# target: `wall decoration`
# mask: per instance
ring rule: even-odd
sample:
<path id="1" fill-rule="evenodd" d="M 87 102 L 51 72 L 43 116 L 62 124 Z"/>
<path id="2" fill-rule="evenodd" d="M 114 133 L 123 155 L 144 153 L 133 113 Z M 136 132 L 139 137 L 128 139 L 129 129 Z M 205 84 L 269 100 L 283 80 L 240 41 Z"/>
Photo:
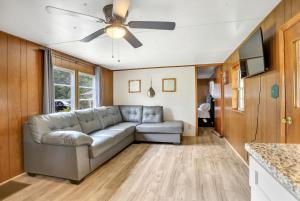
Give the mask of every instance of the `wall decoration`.
<path id="1" fill-rule="evenodd" d="M 141 80 L 129 80 L 128 83 L 128 93 L 140 93 L 141 91 Z"/>
<path id="2" fill-rule="evenodd" d="M 151 85 L 147 92 L 147 95 L 151 98 L 155 96 L 155 92 L 153 88 L 152 87 L 152 77 L 151 79 Z"/>
<path id="3" fill-rule="evenodd" d="M 165 92 L 176 92 L 176 78 L 163 78 L 162 81 L 162 91 Z"/>

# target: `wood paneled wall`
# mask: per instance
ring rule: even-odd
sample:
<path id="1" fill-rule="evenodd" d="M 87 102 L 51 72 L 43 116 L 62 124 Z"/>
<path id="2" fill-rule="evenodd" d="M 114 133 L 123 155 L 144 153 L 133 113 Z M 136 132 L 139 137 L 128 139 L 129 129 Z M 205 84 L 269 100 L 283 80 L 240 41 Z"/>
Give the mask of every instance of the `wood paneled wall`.
<path id="1" fill-rule="evenodd" d="M 28 116 L 41 113 L 42 107 L 42 67 L 43 55 L 38 45 L 32 43 L 10 35 L 0 32 L 0 182 L 6 180 L 23 172 L 22 133 L 21 125 L 26 121 Z"/>
<path id="2" fill-rule="evenodd" d="M 102 71 L 102 103 L 104 106 L 108 106 L 113 105 L 113 72 L 114 71 L 103 68 Z"/>
<path id="3" fill-rule="evenodd" d="M 261 75 L 245 79 L 245 112 L 237 112 L 232 110 L 231 99 L 232 95 L 231 86 L 231 78 L 229 78 L 229 84 L 224 85 L 224 135 L 233 146 L 244 159 L 247 160 L 247 155 L 244 149 L 244 143 L 250 142 L 255 139 L 257 113 L 258 109 L 260 82 L 261 84 L 261 96 L 259 108 L 259 121 L 257 131 L 256 142 L 266 142 L 270 143 L 275 142 L 279 142 L 280 108 L 280 100 L 271 98 L 271 86 L 274 84 L 279 84 L 279 60 L 278 37 L 278 31 L 280 26 L 300 11 L 300 0 L 283 0 L 267 17 L 261 24 L 264 38 L 264 43 L 267 49 L 268 64 L 270 71 Z M 239 63 L 238 49 L 224 62 L 223 70 L 230 72 L 230 69 Z"/>
<path id="4" fill-rule="evenodd" d="M 36 44 L 2 32 L 0 30 L 0 183 L 23 172 L 22 124 L 27 120 L 29 116 L 43 113 L 42 112 L 43 68 L 43 53 L 40 46 Z M 104 88 L 102 96 L 106 105 L 112 105 L 112 88 L 113 82 L 112 71 L 105 68 L 102 75 L 103 81 L 103 88 Z M 55 59 L 56 63 L 66 67 L 72 65 L 72 62 Z M 72 67 L 80 68 L 82 72 L 90 73 L 94 71 L 89 68 L 83 68 L 81 64 L 76 64 Z"/>

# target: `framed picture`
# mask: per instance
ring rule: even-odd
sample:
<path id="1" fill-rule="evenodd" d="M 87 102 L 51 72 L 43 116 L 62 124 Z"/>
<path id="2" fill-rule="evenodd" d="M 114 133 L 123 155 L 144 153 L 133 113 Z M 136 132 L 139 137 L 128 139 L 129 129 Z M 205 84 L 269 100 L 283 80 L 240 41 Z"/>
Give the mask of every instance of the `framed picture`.
<path id="1" fill-rule="evenodd" d="M 162 81 L 162 91 L 165 92 L 176 92 L 176 78 L 163 78 Z"/>
<path id="2" fill-rule="evenodd" d="M 141 91 L 141 80 L 129 80 L 128 83 L 128 93 L 140 93 Z"/>

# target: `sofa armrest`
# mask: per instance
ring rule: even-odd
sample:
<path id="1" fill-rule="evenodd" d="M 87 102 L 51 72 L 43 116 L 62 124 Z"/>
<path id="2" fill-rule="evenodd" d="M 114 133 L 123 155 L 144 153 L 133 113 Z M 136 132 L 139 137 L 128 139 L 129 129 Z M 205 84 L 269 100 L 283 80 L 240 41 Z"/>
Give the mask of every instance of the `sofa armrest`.
<path id="1" fill-rule="evenodd" d="M 66 146 L 72 146 L 91 145 L 93 141 L 93 140 L 90 136 L 85 134 L 81 132 L 75 131 L 53 131 L 43 135 L 41 142 L 43 144 L 59 145 Z"/>

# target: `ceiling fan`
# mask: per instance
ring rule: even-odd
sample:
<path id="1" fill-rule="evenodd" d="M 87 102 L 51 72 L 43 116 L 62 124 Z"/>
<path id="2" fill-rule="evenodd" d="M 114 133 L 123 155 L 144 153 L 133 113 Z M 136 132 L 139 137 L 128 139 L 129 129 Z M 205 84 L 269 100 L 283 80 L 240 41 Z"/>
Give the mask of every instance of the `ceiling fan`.
<path id="1" fill-rule="evenodd" d="M 46 6 L 45 8 L 48 13 L 55 14 L 60 14 L 84 18 L 95 22 L 108 24 L 105 28 L 102 28 L 80 40 L 82 42 L 89 42 L 102 35 L 106 33 L 110 38 L 115 39 L 124 38 L 127 42 L 135 48 L 141 47 L 142 43 L 127 29 L 127 27 L 131 28 L 144 29 L 170 30 L 175 30 L 176 22 L 156 21 L 131 21 L 126 24 L 126 19 L 128 15 L 128 9 L 130 4 L 130 0 L 114 0 L 113 4 L 106 5 L 103 9 L 104 14 L 106 19 L 104 19 L 86 14 L 81 13 L 74 11 L 63 9 L 51 6 Z"/>

